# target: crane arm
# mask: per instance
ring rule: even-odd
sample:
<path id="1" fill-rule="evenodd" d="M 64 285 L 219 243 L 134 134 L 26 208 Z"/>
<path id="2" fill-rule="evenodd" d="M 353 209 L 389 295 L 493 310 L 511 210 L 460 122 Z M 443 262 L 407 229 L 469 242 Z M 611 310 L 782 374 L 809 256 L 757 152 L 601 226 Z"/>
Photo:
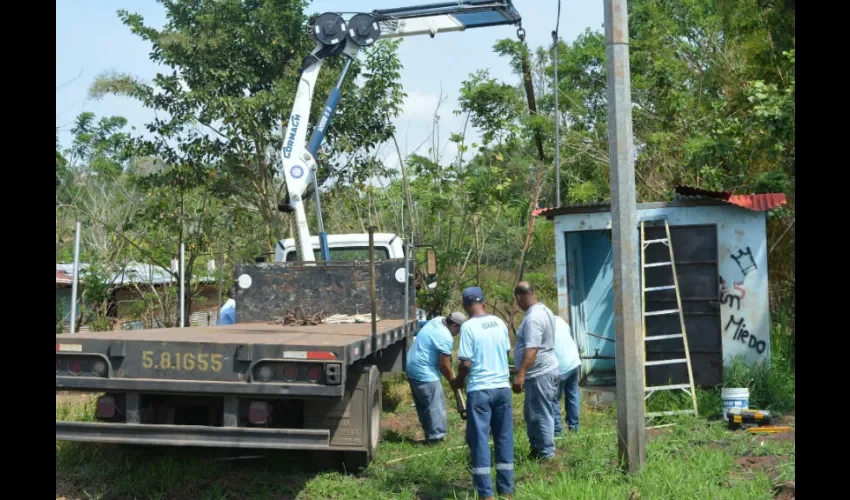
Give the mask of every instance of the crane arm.
<path id="1" fill-rule="evenodd" d="M 374 44 L 379 38 L 395 38 L 419 35 L 435 36 L 438 32 L 461 31 L 471 28 L 515 24 L 521 24 L 521 18 L 510 0 L 466 0 L 390 9 L 376 10 L 369 14 L 359 12 L 346 20 L 338 13 L 325 13 L 311 19 L 306 28 L 318 45 L 303 62 L 292 111 L 285 130 L 280 171 L 287 185 L 287 199 L 278 204 L 282 212 L 294 212 L 296 220 L 296 246 L 301 261 L 315 261 L 304 204 L 303 196 L 309 185 L 313 184 L 319 228 L 319 236 L 322 258 L 330 261 L 326 235 L 323 223 L 318 182 L 316 157 L 341 95 L 341 86 L 351 62 L 356 56 L 360 48 Z M 336 86 L 332 89 L 310 140 L 306 144 L 306 134 L 316 82 L 325 58 L 344 54 L 348 59 Z"/>

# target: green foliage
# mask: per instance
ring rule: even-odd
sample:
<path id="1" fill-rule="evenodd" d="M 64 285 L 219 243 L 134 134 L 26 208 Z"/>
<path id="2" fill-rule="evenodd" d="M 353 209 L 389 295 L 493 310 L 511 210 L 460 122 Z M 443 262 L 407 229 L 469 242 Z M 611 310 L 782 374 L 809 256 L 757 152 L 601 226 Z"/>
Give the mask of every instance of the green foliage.
<path id="1" fill-rule="evenodd" d="M 282 142 L 280 121 L 291 112 L 301 61 L 314 47 L 304 30 L 306 2 L 299 0 L 216 1 L 210 0 L 168 2 L 161 0 L 168 20 L 160 31 L 144 24 L 143 16 L 119 10 L 119 17 L 132 32 L 152 45 L 151 61 L 171 69 L 170 73 L 159 73 L 149 85 L 127 74 L 104 73 L 91 87 L 91 95 L 96 98 L 108 94 L 125 95 L 139 100 L 144 106 L 164 113 L 146 127 L 156 138 L 146 143 L 146 153 L 172 166 L 179 165 L 179 172 L 172 172 L 173 181 L 196 184 L 203 179 L 219 198 L 233 197 L 257 211 L 263 222 L 267 251 L 271 251 L 283 228 L 277 206 L 283 198 L 282 180 L 275 177 Z M 390 120 L 397 115 L 404 97 L 398 79 L 401 66 L 396 56 L 398 42 L 382 42 L 365 51 L 366 65 L 354 61 L 338 109 L 338 117 L 330 127 L 320 180 L 333 175 L 348 180 L 366 178 L 376 165 L 368 153 L 394 131 Z M 343 58 L 328 59 L 314 94 L 314 101 L 323 102 L 336 80 Z M 313 105 L 310 122 L 314 124 L 323 106 Z M 359 76 L 364 80 L 362 86 L 355 83 Z"/>
<path id="2" fill-rule="evenodd" d="M 480 70 L 462 83 L 458 100 L 462 111 L 470 114 L 472 124 L 481 130 L 483 139 L 485 145 L 492 142 L 513 139 L 519 131 L 517 122 L 523 111 L 522 93 L 516 87 L 498 81 L 489 75 L 488 70 Z"/>
<path id="3" fill-rule="evenodd" d="M 80 282 L 84 283 L 80 299 L 80 315 L 79 326 L 88 325 L 91 331 L 102 331 L 111 330 L 112 322 L 108 314 L 114 288 L 110 271 L 104 264 L 99 262 L 90 265 L 81 273 Z"/>
<path id="4" fill-rule="evenodd" d="M 62 303 L 57 302 L 56 307 L 56 334 L 60 334 L 64 333 L 64 329 L 65 318 L 64 309 Z"/>
<path id="5" fill-rule="evenodd" d="M 83 112 L 77 117 L 74 127 L 70 130 L 74 137 L 71 148 L 68 152 L 72 164 L 84 164 L 87 171 L 94 175 L 113 177 L 120 175 L 133 155 L 133 142 L 129 133 L 124 130 L 127 125 L 127 120 L 119 116 L 104 117 L 95 123 L 95 115 L 90 112 Z"/>

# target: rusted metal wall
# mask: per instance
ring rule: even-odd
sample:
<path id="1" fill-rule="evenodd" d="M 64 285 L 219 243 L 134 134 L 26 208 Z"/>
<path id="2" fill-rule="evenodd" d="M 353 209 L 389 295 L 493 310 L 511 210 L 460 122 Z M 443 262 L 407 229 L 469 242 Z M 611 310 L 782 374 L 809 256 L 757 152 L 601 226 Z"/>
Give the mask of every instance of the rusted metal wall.
<path id="1" fill-rule="evenodd" d="M 282 262 L 268 263 L 242 264 L 236 266 L 236 322 L 269 321 L 301 308 L 305 315 L 313 315 L 320 312 L 326 317 L 335 314 L 370 315 L 370 279 L 369 262 L 351 261 L 335 263 L 318 262 L 313 266 Z M 380 319 L 404 319 L 404 284 L 396 278 L 404 276 L 404 260 L 399 260 L 376 261 L 376 294 L 377 314 Z M 412 280 L 408 280 L 410 307 L 409 319 L 415 318 L 415 291 Z"/>
<path id="2" fill-rule="evenodd" d="M 723 362 L 727 368 L 736 357 L 741 357 L 749 364 L 770 360 L 770 316 L 768 290 L 766 223 L 766 213 L 753 211 L 730 205 L 673 206 L 638 209 L 638 219 L 667 215 L 670 226 L 715 225 L 717 232 L 718 289 L 717 294 L 720 310 L 719 334 L 722 342 Z M 574 213 L 555 216 L 556 270 L 559 295 L 559 315 L 569 320 L 570 302 L 568 276 L 571 265 L 567 251 L 567 233 L 580 231 L 611 230 L 611 212 L 599 211 L 594 213 Z M 577 334 L 576 340 L 580 347 L 589 345 L 589 339 Z M 593 369 L 592 359 L 583 363 L 584 376 Z M 590 308 L 602 306 L 598 304 L 585 304 Z M 637 229 L 634 237 L 640 238 Z"/>

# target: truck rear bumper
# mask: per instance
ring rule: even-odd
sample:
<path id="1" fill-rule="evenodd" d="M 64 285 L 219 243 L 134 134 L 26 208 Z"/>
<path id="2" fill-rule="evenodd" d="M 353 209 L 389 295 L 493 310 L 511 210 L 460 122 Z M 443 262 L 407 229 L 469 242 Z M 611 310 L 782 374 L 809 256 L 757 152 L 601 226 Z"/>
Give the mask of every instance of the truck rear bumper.
<path id="1" fill-rule="evenodd" d="M 192 381 L 157 379 L 128 379 L 81 377 L 62 377 L 56 376 L 56 390 L 78 390 L 96 392 L 120 392 L 185 393 L 219 395 L 271 396 L 280 397 L 303 397 L 307 396 L 326 397 L 343 397 L 345 388 L 341 385 L 332 386 L 313 384 L 246 383 L 203 381 Z"/>
<path id="2" fill-rule="evenodd" d="M 193 446 L 262 449 L 328 450 L 330 443 L 330 432 L 326 429 L 279 429 L 172 425 L 130 424 L 121 423 L 56 421 L 56 440 L 106 443 L 169 446 Z"/>

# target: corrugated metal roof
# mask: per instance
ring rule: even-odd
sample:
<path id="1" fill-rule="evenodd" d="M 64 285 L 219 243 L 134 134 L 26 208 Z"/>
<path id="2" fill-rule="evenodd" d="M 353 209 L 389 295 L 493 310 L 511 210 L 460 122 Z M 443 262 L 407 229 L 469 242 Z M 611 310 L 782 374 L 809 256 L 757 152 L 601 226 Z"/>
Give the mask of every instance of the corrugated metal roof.
<path id="1" fill-rule="evenodd" d="M 67 285 L 71 285 L 73 276 L 60 269 L 56 269 L 56 284 Z"/>
<path id="2" fill-rule="evenodd" d="M 147 284 L 169 284 L 178 282 L 170 273 L 159 266 L 134 262 L 127 264 L 120 270 L 105 282 L 111 285 L 126 285 L 134 283 Z M 56 264 L 57 280 L 59 284 L 59 279 L 60 273 L 68 276 L 68 285 L 72 282 L 73 264 Z M 197 276 L 192 279 L 206 283 L 215 282 L 215 279 L 208 276 Z M 88 264 L 80 263 L 80 272 L 83 273 L 88 268 Z"/>
<path id="3" fill-rule="evenodd" d="M 684 186 L 675 187 L 673 202 L 664 202 L 642 203 L 637 204 L 637 209 L 650 209 L 677 206 L 694 206 L 718 204 L 730 204 L 754 211 L 768 211 L 787 203 L 786 195 L 782 193 L 775 193 L 744 195 L 722 192 L 717 192 Z M 571 205 L 567 206 L 535 209 L 531 214 L 535 217 L 543 216 L 550 219 L 556 215 L 603 212 L 610 210 L 610 202 Z"/>
<path id="4" fill-rule="evenodd" d="M 675 190 L 676 198 L 716 199 L 754 211 L 768 211 L 783 205 L 788 201 L 784 193 L 769 193 L 744 195 L 727 192 L 711 191 L 685 186 L 676 186 Z"/>
<path id="5" fill-rule="evenodd" d="M 597 203 L 565 206 L 554 208 L 549 208 L 539 209 L 535 211 L 534 216 L 543 216 L 550 220 L 556 215 L 573 214 L 598 213 L 610 211 L 610 202 Z M 724 204 L 722 201 L 705 199 L 683 199 L 670 202 L 637 203 L 637 210 L 646 210 L 673 207 L 704 206 L 707 205 L 720 205 Z"/>

